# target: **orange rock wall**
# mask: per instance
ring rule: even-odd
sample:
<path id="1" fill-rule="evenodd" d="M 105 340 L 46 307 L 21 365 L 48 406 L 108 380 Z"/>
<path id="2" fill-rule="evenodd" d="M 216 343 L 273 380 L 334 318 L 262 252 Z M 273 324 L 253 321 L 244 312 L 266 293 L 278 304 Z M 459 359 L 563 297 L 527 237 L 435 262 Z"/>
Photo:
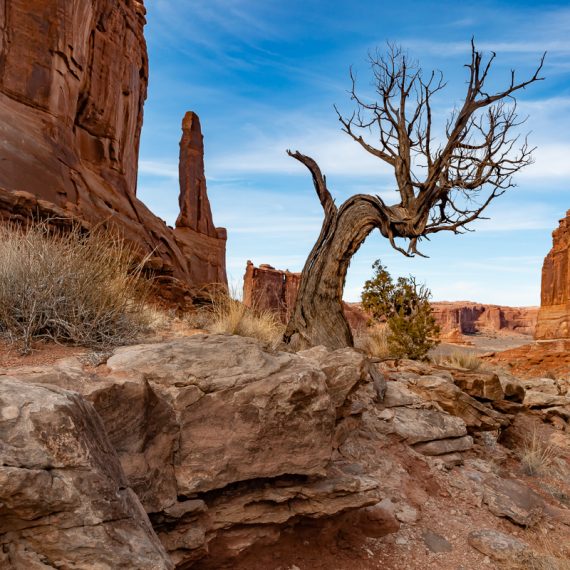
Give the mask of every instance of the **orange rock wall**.
<path id="1" fill-rule="evenodd" d="M 248 260 L 244 278 L 243 303 L 250 307 L 255 307 L 261 310 L 269 310 L 278 312 L 283 321 L 287 321 L 293 309 L 300 281 L 301 274 L 278 270 L 267 264 L 262 264 L 258 267 Z"/>
<path id="2" fill-rule="evenodd" d="M 538 307 L 512 307 L 465 302 L 432 302 L 433 314 L 441 329 L 441 334 L 446 334 L 455 331 L 465 334 L 484 333 L 503 331 L 507 331 L 530 335 L 534 333 L 537 319 Z"/>
<path id="3" fill-rule="evenodd" d="M 539 340 L 570 338 L 570 275 L 569 271 L 570 249 L 570 209 L 564 219 L 560 220 L 559 226 L 553 233 L 553 246 L 544 261 L 542 271 L 541 304 L 536 331 L 535 338 Z"/>
<path id="4" fill-rule="evenodd" d="M 198 234 L 182 231 L 177 235 L 136 197 L 138 153 L 148 79 L 148 59 L 144 36 L 145 8 L 139 0 L 6 0 L 0 3 L 0 219 L 25 220 L 34 217 L 64 218 L 74 217 L 87 227 L 102 222 L 114 226 L 144 254 L 154 251 L 150 266 L 160 274 L 164 285 L 177 283 L 179 290 L 196 290 L 215 274 L 217 280 L 225 281 L 225 233 L 212 233 L 211 213 L 205 208 L 202 223 L 191 229 Z M 203 174 L 190 167 L 191 160 L 182 166 L 188 174 L 183 180 L 184 188 L 192 188 L 193 178 L 202 180 Z M 190 254 L 208 247 L 208 268 L 201 268 L 203 252 Z M 191 207 L 194 203 L 185 194 L 184 203 Z M 205 194 L 205 181 L 200 187 L 200 195 Z M 201 139 L 201 133 L 195 134 L 193 139 Z M 183 216 L 192 216 L 186 209 Z"/>

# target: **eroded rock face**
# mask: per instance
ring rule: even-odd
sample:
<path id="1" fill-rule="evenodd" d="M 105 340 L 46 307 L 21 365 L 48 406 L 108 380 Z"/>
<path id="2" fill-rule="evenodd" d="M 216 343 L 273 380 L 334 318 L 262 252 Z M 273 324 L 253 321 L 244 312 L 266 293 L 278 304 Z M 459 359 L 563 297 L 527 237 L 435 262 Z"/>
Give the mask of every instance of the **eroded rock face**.
<path id="1" fill-rule="evenodd" d="M 184 565 L 207 554 L 211 543 L 229 559 L 260 540 L 278 537 L 281 527 L 301 517 L 329 517 L 344 511 L 376 504 L 381 499 L 378 480 L 352 472 L 345 461 L 335 461 L 333 456 L 338 443 L 337 422 L 362 414 L 362 408 L 352 404 L 351 395 L 362 382 L 374 393 L 366 358 L 350 348 L 333 352 L 318 347 L 301 355 L 267 352 L 254 339 L 225 335 L 196 335 L 163 343 L 128 347 L 116 350 L 100 373 L 86 375 L 78 361 L 72 359 L 48 369 L 20 370 L 19 380 L 72 387 L 93 403 L 107 430 L 109 440 L 116 449 L 127 478 L 148 513 L 159 536 L 176 564 Z"/>
<path id="2" fill-rule="evenodd" d="M 252 262 L 248 260 L 244 277 L 243 296 L 243 302 L 248 306 L 254 306 L 263 310 L 269 310 L 279 313 L 284 321 L 288 320 L 293 309 L 299 286 L 301 274 L 276 269 L 265 263 L 256 268 Z"/>
<path id="3" fill-rule="evenodd" d="M 213 229 L 211 214 L 206 206 L 205 184 L 196 186 L 192 181 L 203 178 L 203 164 L 197 156 L 192 169 L 191 160 L 181 160 L 184 220 L 193 216 L 201 220 L 197 225 L 175 232 L 149 210 L 136 196 L 139 145 L 148 80 L 148 59 L 144 37 L 145 11 L 142 1 L 132 0 L 12 0 L 0 4 L 0 155 L 0 219 L 26 220 L 32 217 L 73 218 L 86 227 L 103 222 L 116 228 L 145 255 L 154 252 L 149 264 L 162 278 L 162 285 L 180 297 L 214 281 L 225 283 L 225 232 Z M 194 128 L 196 141 L 202 136 Z"/>
<path id="4" fill-rule="evenodd" d="M 69 568 L 90 569 L 146 568 L 160 570 L 172 569 L 173 565 L 155 534 L 137 497 L 130 488 L 102 423 L 94 408 L 79 395 L 56 387 L 29 385 L 3 376 L 0 385 L 0 545 L 0 565 L 4 568 L 40 569 L 60 567 L 63 560 Z"/>
<path id="5" fill-rule="evenodd" d="M 191 283 L 201 286 L 209 284 L 227 284 L 225 257 L 227 234 L 225 228 L 215 228 L 207 192 L 204 162 L 204 144 L 199 118 L 194 112 L 188 112 L 183 119 L 182 128 L 183 133 L 180 143 L 180 158 L 179 167 L 180 193 L 179 197 L 180 211 L 174 235 L 186 261 Z"/>
<path id="6" fill-rule="evenodd" d="M 432 302 L 433 315 L 440 327 L 442 335 L 457 333 L 463 334 L 486 333 L 493 333 L 499 331 L 508 331 L 530 335 L 534 334 L 538 311 L 538 307 L 510 307 L 467 302 Z"/>
<path id="7" fill-rule="evenodd" d="M 570 247 L 570 211 L 568 211 L 565 218 L 560 221 L 559 226 L 553 233 L 553 246 L 544 261 L 542 271 L 541 303 L 535 337 L 540 340 L 570 338 L 570 274 L 569 269 Z"/>

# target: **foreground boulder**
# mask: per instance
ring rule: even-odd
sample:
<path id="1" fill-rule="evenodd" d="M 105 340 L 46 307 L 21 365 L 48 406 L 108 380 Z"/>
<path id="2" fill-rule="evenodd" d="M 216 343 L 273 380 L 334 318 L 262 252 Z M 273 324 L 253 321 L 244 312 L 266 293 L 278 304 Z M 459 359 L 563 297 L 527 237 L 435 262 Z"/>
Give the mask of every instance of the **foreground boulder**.
<path id="1" fill-rule="evenodd" d="M 48 568 L 100 569 L 105 570 L 141 568 L 164 570 L 173 568 L 172 563 L 158 540 L 138 499 L 129 487 L 116 454 L 108 439 L 101 421 L 92 405 L 78 395 L 58 388 L 26 384 L 4 377 L 0 383 L 0 533 L 0 567 L 32 570 Z"/>
<path id="2" fill-rule="evenodd" d="M 225 335 L 197 335 L 161 343 L 119 348 L 96 373 L 86 373 L 80 362 L 73 358 L 53 367 L 19 370 L 19 381 L 49 384 L 78 391 L 91 402 L 99 414 L 129 482 L 150 515 L 155 528 L 176 564 L 185 565 L 214 549 L 224 559 L 236 555 L 255 542 L 278 538 L 280 527 L 301 517 L 326 518 L 351 509 L 375 505 L 380 499 L 378 479 L 355 475 L 345 461 L 334 461 L 335 449 L 343 440 L 336 425 L 363 412 L 349 397 L 361 383 L 374 392 L 367 359 L 353 350 L 330 351 L 316 348 L 301 355 L 267 352 L 254 339 Z"/>

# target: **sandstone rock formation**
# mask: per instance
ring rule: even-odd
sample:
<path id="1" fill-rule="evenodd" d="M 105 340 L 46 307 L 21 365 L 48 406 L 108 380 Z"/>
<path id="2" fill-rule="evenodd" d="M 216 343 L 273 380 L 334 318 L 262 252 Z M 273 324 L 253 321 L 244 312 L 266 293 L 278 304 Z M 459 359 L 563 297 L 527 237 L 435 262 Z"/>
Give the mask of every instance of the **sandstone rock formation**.
<path id="1" fill-rule="evenodd" d="M 225 282 L 225 232 L 212 230 L 211 212 L 205 207 L 192 214 L 191 209 L 204 202 L 205 184 L 197 185 L 192 180 L 202 180 L 199 125 L 196 120 L 190 145 L 187 132 L 183 137 L 181 164 L 184 212 L 180 219 L 185 227 L 175 232 L 153 214 L 136 196 L 139 145 L 148 80 L 148 60 L 144 37 L 145 9 L 141 0 L 121 0 L 112 3 L 102 0 L 11 0 L 0 4 L 0 180 L 0 219 L 20 221 L 38 217 L 64 220 L 72 217 L 87 227 L 100 223 L 116 228 L 144 254 L 154 254 L 148 265 L 161 276 L 163 285 L 178 293 L 195 290 L 214 280 Z M 187 223 L 192 215 L 199 222 L 194 226 Z M 194 155 L 186 150 L 192 145 Z"/>
<path id="2" fill-rule="evenodd" d="M 468 302 L 432 302 L 433 315 L 440 327 L 442 335 L 457 332 L 463 334 L 486 333 L 494 333 L 500 331 L 507 331 L 530 335 L 534 333 L 539 308 L 531 307 L 510 307 L 495 305 L 490 305 Z"/>
<path id="3" fill-rule="evenodd" d="M 77 394 L 55 387 L 29 385 L 3 376 L 0 385 L 0 559 L 1 568 L 38 570 L 65 566 L 85 570 L 93 568 L 110 569 L 148 568 L 154 570 L 171 570 L 173 566 L 162 545 L 158 540 L 138 499 L 129 486 L 100 418 L 92 406 Z"/>
<path id="4" fill-rule="evenodd" d="M 333 558 L 347 552 L 359 559 L 345 567 L 375 568 L 391 546 L 405 545 L 416 535 L 424 547 L 393 553 L 392 563 L 382 567 L 426 568 L 425 549 L 463 557 L 469 567 L 481 567 L 483 557 L 474 550 L 466 552 L 466 535 L 497 515 L 530 527 L 546 514 L 552 533 L 570 522 L 569 512 L 514 478 L 513 452 L 502 447 L 497 434 L 524 437 L 532 428 L 512 428 L 524 411 L 525 387 L 511 378 L 404 360 L 375 364 L 353 349 L 331 351 L 321 346 L 296 354 L 267 351 L 251 338 L 200 334 L 157 343 L 117 349 L 97 367 L 74 357 L 46 366 L 0 370 L 0 435 L 8 445 L 1 449 L 0 475 L 9 474 L 0 500 L 12 510 L 0 506 L 0 561 L 7 567 L 43 568 L 30 562 L 58 555 L 58 564 L 85 569 L 84 556 L 96 561 L 90 567 L 192 568 L 271 568 L 278 553 L 282 568 L 294 565 L 290 555 L 309 546 L 311 561 L 333 548 Z M 555 436 L 570 433 L 570 415 L 557 399 L 556 406 L 534 411 L 527 419 L 548 425 L 557 409 Z M 527 395 L 540 391 L 546 396 L 568 389 L 567 383 L 526 381 Z M 461 510 L 463 532 L 447 531 L 451 508 Z M 131 566 L 121 566 L 126 548 L 131 556 L 147 556 L 145 564 L 132 557 Z M 493 474 L 507 460 L 510 480 L 506 481 Z M 19 471 L 25 485 L 13 474 L 13 464 L 30 467 L 30 460 L 39 466 Z M 145 525 L 145 513 L 135 514 L 139 499 L 155 530 Z M 79 490 L 86 495 L 80 509 L 74 501 Z M 396 533 L 396 541 L 382 542 L 384 535 Z M 365 564 L 371 547 L 375 566 Z M 171 559 L 165 560 L 157 536 Z M 110 533 L 98 533 L 106 524 Z"/>
<path id="5" fill-rule="evenodd" d="M 252 262 L 248 260 L 244 277 L 243 296 L 243 303 L 250 307 L 255 307 L 261 310 L 268 310 L 278 312 L 283 321 L 287 321 L 293 309 L 300 281 L 301 274 L 276 269 L 265 263 L 256 268 Z"/>
<path id="6" fill-rule="evenodd" d="M 216 228 L 213 223 L 213 219 L 207 192 L 204 163 L 204 150 L 203 137 L 198 116 L 192 112 L 188 112 L 183 119 L 182 128 L 183 133 L 180 145 L 179 175 L 180 179 L 180 193 L 179 198 L 180 214 L 176 222 L 174 236 L 187 264 L 189 283 L 198 287 L 210 284 L 227 285 L 225 258 L 227 231 L 223 228 Z"/>
<path id="7" fill-rule="evenodd" d="M 317 348 L 302 355 L 266 352 L 252 339 L 220 335 L 198 335 L 158 344 L 119 348 L 106 363 L 106 373 L 89 376 L 82 371 L 82 365 L 74 359 L 52 368 L 21 370 L 18 379 L 80 391 L 95 407 L 116 450 L 129 483 L 150 516 L 159 537 L 176 564 L 186 564 L 213 549 L 230 558 L 266 536 L 279 537 L 279 527 L 300 517 L 328 517 L 347 510 L 373 505 L 380 501 L 378 480 L 346 472 L 342 462 L 333 462 L 334 447 L 343 440 L 334 433 L 343 416 L 354 414 L 347 398 L 358 384 L 370 381 L 366 357 L 350 349 L 322 355 Z"/>
<path id="8" fill-rule="evenodd" d="M 570 209 L 564 218 L 560 220 L 559 227 L 552 233 L 553 241 L 553 246 L 544 261 L 542 271 L 541 304 L 535 336 L 538 340 L 561 339 L 570 338 L 570 272 L 569 268 L 570 252 Z"/>

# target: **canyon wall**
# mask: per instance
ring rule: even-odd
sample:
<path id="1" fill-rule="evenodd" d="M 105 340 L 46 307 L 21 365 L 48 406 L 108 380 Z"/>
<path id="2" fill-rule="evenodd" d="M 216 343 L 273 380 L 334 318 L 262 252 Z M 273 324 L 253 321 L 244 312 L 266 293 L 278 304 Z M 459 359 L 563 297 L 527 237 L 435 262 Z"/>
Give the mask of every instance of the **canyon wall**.
<path id="1" fill-rule="evenodd" d="M 461 302 L 436 302 L 432 303 L 433 314 L 441 329 L 442 334 L 457 331 L 464 334 L 487 333 L 501 331 L 506 331 L 530 335 L 534 334 L 538 311 L 538 307 L 513 307 L 484 304 L 460 301 Z"/>
<path id="2" fill-rule="evenodd" d="M 537 307 L 509 307 L 460 301 L 462 302 L 432 302 L 433 314 L 441 329 L 443 335 L 450 333 L 471 334 L 478 333 L 491 333 L 499 331 L 507 331 L 530 335 L 534 333 L 538 311 Z M 264 263 L 257 268 L 248 260 L 244 281 L 244 291 L 243 300 L 246 305 L 279 312 L 283 321 L 287 320 L 293 308 L 300 280 L 300 273 L 278 270 Z M 362 309 L 358 303 L 344 303 L 345 315 L 353 329 L 364 326 L 370 317 Z"/>
<path id="3" fill-rule="evenodd" d="M 559 226 L 553 233 L 553 246 L 544 261 L 542 271 L 541 304 L 535 336 L 539 340 L 570 338 L 570 276 L 569 269 L 570 247 L 570 209 L 564 219 L 560 220 Z"/>
<path id="4" fill-rule="evenodd" d="M 187 210 L 195 204 L 188 194 L 196 191 L 199 203 L 204 203 L 203 159 L 196 155 L 202 148 L 198 121 L 188 130 L 187 119 L 181 146 L 183 201 L 187 207 L 179 219 L 180 230 L 174 231 L 148 209 L 136 196 L 138 153 L 148 81 L 148 59 L 144 36 L 145 8 L 140 0 L 9 0 L 0 4 L 0 219 L 14 221 L 44 218 L 64 220 L 73 218 L 86 227 L 100 224 L 117 228 L 143 255 L 152 254 L 148 265 L 158 274 L 164 288 L 191 296 L 211 279 L 225 282 L 225 232 L 214 230 L 209 207 L 191 215 Z M 192 215 L 201 217 L 201 224 L 189 223 Z"/>

